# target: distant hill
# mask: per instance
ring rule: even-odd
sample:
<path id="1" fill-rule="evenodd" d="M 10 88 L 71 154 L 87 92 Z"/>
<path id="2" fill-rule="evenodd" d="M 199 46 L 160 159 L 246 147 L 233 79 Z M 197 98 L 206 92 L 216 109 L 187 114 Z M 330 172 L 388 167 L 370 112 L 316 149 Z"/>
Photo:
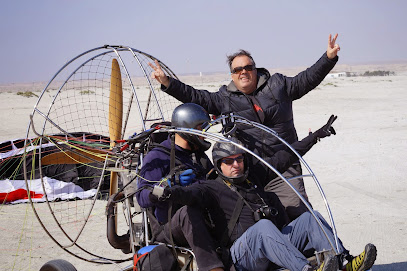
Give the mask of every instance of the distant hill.
<path id="1" fill-rule="evenodd" d="M 350 65 L 346 64 L 342 64 L 338 63 L 331 72 L 333 73 L 342 72 L 350 72 L 362 74 L 367 71 L 376 71 L 378 70 L 393 71 L 397 74 L 407 74 L 407 61 L 396 63 L 366 64 Z M 294 76 L 300 72 L 306 69 L 308 67 L 295 67 L 291 68 L 287 68 L 281 69 L 275 68 L 269 69 L 270 73 L 281 73 L 288 76 Z"/>
<path id="2" fill-rule="evenodd" d="M 42 92 L 47 83 L 48 82 L 32 82 L 30 83 L 16 83 L 0 84 L 0 93 L 3 92 L 21 92 L 29 91 L 36 92 Z"/>

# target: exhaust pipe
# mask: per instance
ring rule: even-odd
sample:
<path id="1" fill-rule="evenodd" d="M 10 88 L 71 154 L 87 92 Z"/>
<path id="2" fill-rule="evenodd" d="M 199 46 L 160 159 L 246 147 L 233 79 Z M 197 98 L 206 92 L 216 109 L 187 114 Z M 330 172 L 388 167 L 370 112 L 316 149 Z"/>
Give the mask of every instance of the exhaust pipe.
<path id="1" fill-rule="evenodd" d="M 123 193 L 117 193 L 119 194 L 114 194 L 109 197 L 108 202 L 106 207 L 107 225 L 107 238 L 111 246 L 117 249 L 122 249 L 123 253 L 128 254 L 132 252 L 130 242 L 130 234 L 129 230 L 125 235 L 117 235 L 116 230 L 117 227 L 115 219 L 116 214 L 115 213 L 116 200 L 119 200 L 123 198 Z"/>

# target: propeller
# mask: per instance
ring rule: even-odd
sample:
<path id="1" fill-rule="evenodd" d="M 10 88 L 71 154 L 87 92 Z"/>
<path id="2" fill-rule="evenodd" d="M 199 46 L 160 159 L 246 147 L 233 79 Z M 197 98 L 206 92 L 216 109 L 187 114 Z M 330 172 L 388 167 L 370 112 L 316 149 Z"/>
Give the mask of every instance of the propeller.
<path id="1" fill-rule="evenodd" d="M 109 109 L 109 125 L 110 147 L 112 148 L 116 145 L 115 141 L 121 139 L 122 120 L 123 112 L 123 99 L 122 84 L 120 68 L 117 59 L 113 59 L 112 62 L 111 79 L 110 86 Z M 110 183 L 110 195 L 117 193 L 118 189 L 117 172 L 111 172 Z"/>
<path id="2" fill-rule="evenodd" d="M 110 86 L 109 109 L 109 125 L 110 147 L 112 148 L 116 145 L 115 141 L 121 139 L 122 120 L 123 110 L 123 99 L 122 84 L 120 68 L 117 60 L 113 58 L 112 62 L 111 79 Z M 113 171 L 112 170 L 110 177 L 110 183 L 109 196 L 118 192 L 118 173 Z M 115 225 L 117 225 L 117 220 L 117 216 L 115 216 Z M 113 207 L 117 209 L 117 206 Z M 117 226 L 116 227 L 116 233 L 117 231 Z"/>

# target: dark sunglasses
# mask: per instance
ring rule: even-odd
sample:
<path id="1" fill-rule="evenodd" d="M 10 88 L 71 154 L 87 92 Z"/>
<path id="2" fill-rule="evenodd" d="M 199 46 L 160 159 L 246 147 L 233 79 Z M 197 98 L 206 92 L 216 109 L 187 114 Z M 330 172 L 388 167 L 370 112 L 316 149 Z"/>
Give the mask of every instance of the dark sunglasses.
<path id="1" fill-rule="evenodd" d="M 233 161 L 237 161 L 237 163 L 241 163 L 245 160 L 244 159 L 243 155 L 233 158 L 225 158 L 221 160 L 223 164 L 224 162 L 227 165 L 231 165 L 235 162 Z"/>
<path id="2" fill-rule="evenodd" d="M 240 67 L 242 66 L 236 67 L 234 69 L 233 68 L 231 72 L 234 74 L 236 74 L 242 72 L 244 70 L 248 71 L 252 71 L 256 68 L 255 67 L 254 65 L 247 65 L 243 67 Z"/>

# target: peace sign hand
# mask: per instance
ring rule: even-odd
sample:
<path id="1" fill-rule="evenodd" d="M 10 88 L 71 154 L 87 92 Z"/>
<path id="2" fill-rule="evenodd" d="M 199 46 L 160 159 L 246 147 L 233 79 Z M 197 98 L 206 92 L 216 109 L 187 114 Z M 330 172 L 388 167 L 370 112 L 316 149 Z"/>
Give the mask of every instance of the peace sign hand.
<path id="1" fill-rule="evenodd" d="M 155 65 L 151 63 L 148 63 L 149 66 L 154 70 L 151 74 L 151 78 L 156 80 L 167 88 L 168 87 L 170 82 L 167 76 L 161 68 L 161 67 L 158 61 L 156 59 L 155 61 Z"/>
<path id="2" fill-rule="evenodd" d="M 333 115 L 331 115 L 328 121 L 324 126 L 317 130 L 314 134 L 315 138 L 319 141 L 320 138 L 324 138 L 330 136 L 331 134 L 336 135 L 336 131 L 335 130 L 332 126 L 333 122 L 337 119 L 337 116 Z"/>
<path id="3" fill-rule="evenodd" d="M 339 50 L 340 52 L 340 47 L 339 45 L 335 43 L 338 36 L 338 34 L 337 33 L 331 41 L 332 36 L 330 33 L 328 41 L 327 55 L 329 59 L 332 59 L 336 57 L 338 52 Z"/>

